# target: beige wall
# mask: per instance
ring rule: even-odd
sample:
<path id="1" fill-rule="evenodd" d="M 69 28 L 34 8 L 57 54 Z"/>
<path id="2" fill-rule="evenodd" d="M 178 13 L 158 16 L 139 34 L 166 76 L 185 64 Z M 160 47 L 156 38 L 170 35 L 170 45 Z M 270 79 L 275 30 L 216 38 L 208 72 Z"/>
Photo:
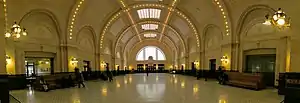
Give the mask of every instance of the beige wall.
<path id="1" fill-rule="evenodd" d="M 126 66 L 131 66 L 135 68 L 136 64 L 135 58 L 138 51 L 143 47 L 149 45 L 159 46 L 167 56 L 166 67 L 170 65 L 176 65 L 179 69 L 183 63 L 188 70 L 191 66 L 191 62 L 200 61 L 200 69 L 209 69 L 209 59 L 217 59 L 217 66 L 224 65 L 227 69 L 243 71 L 244 67 L 244 59 L 245 51 L 258 50 L 269 48 L 276 49 L 276 73 L 283 72 L 300 72 L 299 65 L 300 49 L 298 44 L 300 44 L 300 30 L 296 28 L 300 27 L 299 12 L 299 8 L 296 4 L 300 4 L 300 1 L 261 0 L 259 1 L 254 0 L 242 1 L 225 1 L 221 3 L 226 7 L 225 12 L 230 25 L 229 26 L 230 34 L 226 35 L 223 16 L 216 4 L 209 1 L 181 0 L 177 8 L 183 11 L 187 17 L 183 18 L 176 14 L 175 15 L 168 25 L 176 30 L 180 36 L 176 37 L 171 40 L 158 41 L 152 42 L 145 40 L 141 43 L 135 42 L 130 42 L 129 46 L 124 42 L 120 42 L 121 45 L 116 45 L 117 38 L 124 33 L 113 34 L 119 27 L 107 28 L 104 27 L 109 21 L 112 25 L 115 21 L 110 22 L 111 16 L 121 8 L 117 3 L 106 0 L 92 0 L 84 3 L 77 16 L 73 31 L 73 39 L 69 40 L 69 26 L 76 4 L 74 0 L 59 0 L 45 1 L 35 0 L 31 2 L 26 2 L 26 0 L 21 0 L 17 2 L 13 0 L 7 0 L 8 13 L 6 22 L 11 26 L 13 21 L 17 21 L 29 31 L 28 37 L 23 37 L 17 42 L 9 39 L 5 40 L 2 34 L 0 37 L 0 56 L 0 67 L 5 67 L 5 54 L 8 54 L 12 59 L 6 70 L 1 68 L 0 73 L 21 74 L 25 72 L 24 65 L 24 58 L 27 52 L 40 52 L 35 55 L 42 55 L 45 53 L 55 54 L 55 72 L 61 72 L 72 71 L 74 67 L 70 63 L 71 58 L 75 57 L 81 60 L 87 60 L 91 61 L 91 67 L 95 70 L 103 70 L 100 63 L 104 61 L 110 64 L 110 69 L 115 68 L 115 64 L 120 65 L 121 69 Z M 280 7 L 292 18 L 292 27 L 283 31 L 272 28 L 261 24 L 266 14 L 273 14 L 273 9 Z M 126 15 L 121 13 L 119 19 L 123 21 L 123 25 L 122 29 L 131 26 L 131 22 Z M 197 41 L 193 31 L 197 31 L 201 43 L 201 47 L 197 47 Z M 103 48 L 100 48 L 101 37 L 104 30 L 109 31 L 105 33 Z M 228 64 L 223 64 L 220 60 L 222 56 L 227 56 L 229 60 Z M 5 24 L 3 11 L 0 14 L 0 24 Z M 186 18 L 189 18 L 195 27 L 195 30 L 188 26 L 189 23 Z M 0 32 L 4 33 L 5 27 L 0 26 Z M 0 10 L 3 10 L 3 3 L 1 0 Z M 77 66 L 82 68 L 82 62 L 79 62 Z M 101 10 L 101 13 L 95 13 L 94 10 Z M 197 11 L 193 8 L 199 8 L 203 11 Z M 127 31 L 134 31 L 132 27 Z M 251 52 L 255 54 L 261 52 Z M 116 56 L 120 52 L 120 57 Z M 137 17 L 133 16 L 134 20 Z"/>

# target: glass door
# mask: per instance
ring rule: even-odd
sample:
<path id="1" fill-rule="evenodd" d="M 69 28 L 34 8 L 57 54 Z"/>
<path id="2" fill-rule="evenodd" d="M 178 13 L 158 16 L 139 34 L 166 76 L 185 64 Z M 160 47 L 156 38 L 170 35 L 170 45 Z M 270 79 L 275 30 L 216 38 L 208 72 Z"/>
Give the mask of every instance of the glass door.
<path id="1" fill-rule="evenodd" d="M 32 76 L 36 75 L 34 62 L 25 62 L 26 64 L 26 76 Z"/>

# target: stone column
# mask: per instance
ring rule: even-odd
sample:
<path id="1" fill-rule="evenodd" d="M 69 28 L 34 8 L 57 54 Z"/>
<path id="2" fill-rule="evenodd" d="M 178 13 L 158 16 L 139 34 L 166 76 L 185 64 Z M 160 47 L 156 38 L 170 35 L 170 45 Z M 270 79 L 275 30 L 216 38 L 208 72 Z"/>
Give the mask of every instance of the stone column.
<path id="1" fill-rule="evenodd" d="M 100 57 L 100 53 L 96 52 L 95 55 L 95 71 L 100 71 L 101 69 L 101 64 Z"/>
<path id="2" fill-rule="evenodd" d="M 231 58 L 230 62 L 231 68 L 229 69 L 234 70 L 239 70 L 238 63 L 239 65 L 239 44 L 237 43 L 232 43 L 231 46 L 231 51 L 232 49 L 231 53 L 231 57 L 230 60 Z"/>
<path id="3" fill-rule="evenodd" d="M 60 49 L 60 58 L 56 58 L 58 62 L 60 61 L 61 62 L 60 65 L 61 63 L 60 68 L 61 72 L 68 72 L 69 71 L 68 66 L 68 57 L 67 46 L 63 44 L 61 44 Z"/>
<path id="4" fill-rule="evenodd" d="M 5 43 L 5 39 L 4 35 L 0 35 L 0 74 L 6 74 L 6 59 L 5 46 L 6 46 Z M 3 33 L 2 31 L 1 33 Z"/>
<path id="5" fill-rule="evenodd" d="M 115 57 L 113 55 L 111 61 L 111 67 L 110 65 L 111 70 L 116 70 L 115 67 Z"/>
<path id="6" fill-rule="evenodd" d="M 185 70 L 190 69 L 192 69 L 188 67 L 190 67 L 189 62 L 189 57 L 187 56 L 184 57 L 185 61 Z"/>
<path id="7" fill-rule="evenodd" d="M 125 70 L 124 60 L 125 59 L 121 58 L 120 70 Z"/>
<path id="8" fill-rule="evenodd" d="M 206 52 L 202 51 L 200 53 L 200 70 L 202 70 L 206 67 L 204 67 L 206 61 L 205 60 L 205 53 Z"/>

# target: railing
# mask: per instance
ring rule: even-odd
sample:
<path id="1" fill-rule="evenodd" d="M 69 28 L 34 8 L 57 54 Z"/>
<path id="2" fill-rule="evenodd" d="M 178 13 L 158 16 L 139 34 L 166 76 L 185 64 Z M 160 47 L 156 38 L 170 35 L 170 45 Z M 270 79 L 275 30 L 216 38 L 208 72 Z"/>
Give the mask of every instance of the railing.
<path id="1" fill-rule="evenodd" d="M 9 103 L 21 103 L 21 102 L 11 95 L 9 95 Z"/>

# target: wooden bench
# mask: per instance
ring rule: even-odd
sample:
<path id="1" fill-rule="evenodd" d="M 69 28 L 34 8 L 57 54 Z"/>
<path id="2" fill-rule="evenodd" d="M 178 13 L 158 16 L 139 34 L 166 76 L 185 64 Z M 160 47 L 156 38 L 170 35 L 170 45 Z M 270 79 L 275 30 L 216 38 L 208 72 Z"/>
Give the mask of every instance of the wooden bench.
<path id="1" fill-rule="evenodd" d="M 67 83 L 70 75 L 72 80 L 72 82 L 75 83 L 75 73 L 68 73 L 64 74 L 60 74 L 48 75 L 37 77 L 36 80 L 33 84 L 34 89 L 42 91 L 46 91 L 56 89 L 61 88 L 63 87 L 63 83 Z"/>
<path id="2" fill-rule="evenodd" d="M 228 81 L 226 81 L 226 84 L 234 86 L 242 87 L 247 88 L 258 90 L 266 88 L 265 87 L 263 80 L 262 75 L 258 73 L 252 74 L 253 73 L 248 73 L 232 72 L 226 72 L 226 73 L 228 77 Z"/>

